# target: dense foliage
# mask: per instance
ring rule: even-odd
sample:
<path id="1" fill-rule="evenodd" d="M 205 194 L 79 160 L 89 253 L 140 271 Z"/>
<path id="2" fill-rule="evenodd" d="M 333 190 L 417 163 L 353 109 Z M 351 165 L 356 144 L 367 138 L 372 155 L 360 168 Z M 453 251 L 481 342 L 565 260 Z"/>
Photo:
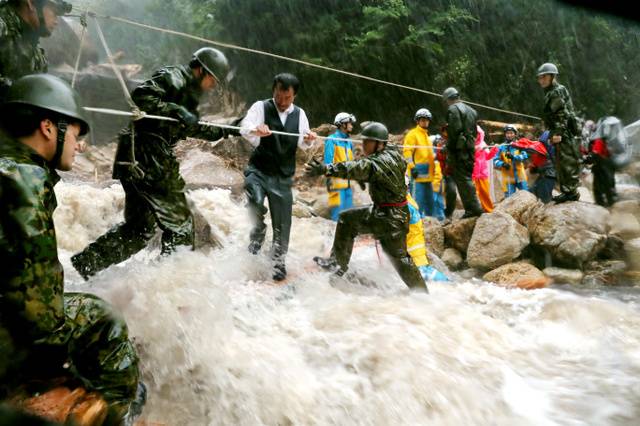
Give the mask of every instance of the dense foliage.
<path id="1" fill-rule="evenodd" d="M 252 48 L 271 52 L 436 92 L 450 85 L 458 87 L 467 99 L 480 103 L 539 116 L 543 94 L 535 79 L 535 71 L 542 62 L 552 61 L 559 65 L 561 82 L 569 87 L 580 115 L 595 119 L 606 114 L 614 114 L 629 122 L 640 117 L 640 104 L 637 95 L 640 91 L 640 23 L 625 21 L 547 0 L 174 0 L 150 0 L 146 3 L 109 2 L 109 13 L 140 19 L 146 22 Z M 378 120 L 389 123 L 396 130 L 410 125 L 413 112 L 421 106 L 433 109 L 436 124 L 443 120 L 443 109 L 439 98 L 248 53 L 226 50 L 238 72 L 231 86 L 248 102 L 270 96 L 271 75 L 283 71 L 293 72 L 301 78 L 303 86 L 297 102 L 307 110 L 314 124 L 330 121 L 335 113 L 342 110 L 353 111 L 360 120 Z M 129 57 L 152 68 L 168 63 L 186 61 L 194 44 L 172 36 L 167 36 L 113 23 L 109 26 L 108 36 L 117 47 L 128 50 Z M 523 119 L 478 108 L 481 118 L 518 122 Z"/>

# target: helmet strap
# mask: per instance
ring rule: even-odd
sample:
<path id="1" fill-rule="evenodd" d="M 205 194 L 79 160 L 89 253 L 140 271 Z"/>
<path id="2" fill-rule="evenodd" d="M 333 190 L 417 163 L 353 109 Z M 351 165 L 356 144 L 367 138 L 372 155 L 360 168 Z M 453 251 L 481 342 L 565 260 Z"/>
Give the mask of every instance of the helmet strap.
<path id="1" fill-rule="evenodd" d="M 65 119 L 61 119 L 57 124 L 58 133 L 57 134 L 56 147 L 56 151 L 54 156 L 50 163 L 54 168 L 58 168 L 60 166 L 60 162 L 64 149 L 66 133 L 68 128 L 68 124 Z"/>

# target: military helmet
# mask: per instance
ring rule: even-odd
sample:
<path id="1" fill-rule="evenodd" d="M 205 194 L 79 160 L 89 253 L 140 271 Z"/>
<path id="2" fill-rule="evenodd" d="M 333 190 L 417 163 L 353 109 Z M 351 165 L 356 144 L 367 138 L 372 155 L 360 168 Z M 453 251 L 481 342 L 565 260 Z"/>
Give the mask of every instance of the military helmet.
<path id="1" fill-rule="evenodd" d="M 230 80 L 230 65 L 225 55 L 220 51 L 216 49 L 208 47 L 204 47 L 193 53 L 193 60 L 195 60 L 210 74 L 214 76 L 219 83 L 224 83 Z"/>
<path id="2" fill-rule="evenodd" d="M 382 142 L 387 142 L 389 138 L 389 134 L 388 130 L 384 124 L 377 122 L 371 122 L 365 126 L 361 134 L 361 139 L 366 140 L 374 140 Z"/>
<path id="3" fill-rule="evenodd" d="M 442 94 L 442 99 L 445 101 L 450 99 L 454 99 L 459 98 L 460 95 L 457 89 L 453 87 L 448 87 L 450 88 L 445 89 L 443 93 Z"/>
<path id="4" fill-rule="evenodd" d="M 432 115 L 430 111 L 425 108 L 421 108 L 415 113 L 414 117 L 414 121 L 417 121 L 422 118 L 427 118 L 425 119 L 431 120 L 432 119 Z"/>
<path id="5" fill-rule="evenodd" d="M 352 114 L 345 112 L 339 112 L 335 117 L 334 121 L 334 125 L 338 127 L 346 123 L 356 123 L 356 117 Z"/>
<path id="6" fill-rule="evenodd" d="M 34 0 L 34 6 L 41 8 L 47 4 L 51 4 L 55 10 L 56 14 L 60 16 L 62 15 L 69 14 L 72 10 L 72 5 L 66 1 L 60 0 Z M 28 0 L 9 0 L 9 3 L 19 4 Z"/>
<path id="7" fill-rule="evenodd" d="M 544 63 L 538 68 L 537 75 L 539 77 L 543 75 L 549 74 L 556 75 L 559 73 L 556 65 L 552 63 Z"/>
<path id="8" fill-rule="evenodd" d="M 5 108 L 9 107 L 22 105 L 31 106 L 50 111 L 69 118 L 80 123 L 81 127 L 80 135 L 86 134 L 89 130 L 89 124 L 84 110 L 81 105 L 78 93 L 64 81 L 57 77 L 47 74 L 35 74 L 22 77 L 15 81 L 9 90 L 5 100 Z"/>
<path id="9" fill-rule="evenodd" d="M 503 130 L 505 134 L 508 131 L 512 131 L 517 134 L 518 132 L 517 128 L 512 124 L 506 124 Z"/>

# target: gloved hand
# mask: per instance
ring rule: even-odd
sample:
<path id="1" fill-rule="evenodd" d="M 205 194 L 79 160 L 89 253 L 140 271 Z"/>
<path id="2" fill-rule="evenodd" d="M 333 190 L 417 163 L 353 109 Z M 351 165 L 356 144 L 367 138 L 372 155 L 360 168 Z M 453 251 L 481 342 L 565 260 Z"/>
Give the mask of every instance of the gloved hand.
<path id="1" fill-rule="evenodd" d="M 419 173 L 415 166 L 414 168 L 413 166 L 410 173 L 412 178 L 415 179 L 419 176 Z"/>
<path id="2" fill-rule="evenodd" d="M 361 190 L 365 191 L 366 189 L 366 183 L 362 181 L 357 181 L 359 186 L 361 189 Z"/>
<path id="3" fill-rule="evenodd" d="M 506 158 L 509 159 L 513 159 L 513 154 L 511 152 L 507 152 L 505 155 Z"/>
<path id="4" fill-rule="evenodd" d="M 192 113 L 185 108 L 181 107 L 176 110 L 176 117 L 184 127 L 192 127 L 198 124 L 199 120 L 198 116 Z"/>
<path id="5" fill-rule="evenodd" d="M 593 153 L 591 153 L 583 157 L 583 163 L 589 165 L 594 164 L 595 161 L 595 157 Z"/>
<path id="6" fill-rule="evenodd" d="M 326 166 L 315 158 L 314 158 L 305 165 L 305 175 L 309 177 L 323 176 L 326 172 Z"/>

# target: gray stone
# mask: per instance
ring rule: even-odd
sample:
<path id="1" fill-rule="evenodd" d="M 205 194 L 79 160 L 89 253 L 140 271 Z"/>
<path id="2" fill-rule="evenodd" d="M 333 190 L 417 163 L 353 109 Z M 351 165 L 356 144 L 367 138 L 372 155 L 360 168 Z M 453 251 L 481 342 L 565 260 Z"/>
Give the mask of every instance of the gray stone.
<path id="1" fill-rule="evenodd" d="M 458 270 L 463 263 L 463 258 L 459 252 L 455 249 L 451 248 L 447 248 L 444 252 L 442 257 L 442 261 L 452 270 Z"/>
<path id="2" fill-rule="evenodd" d="M 446 247 L 454 248 L 461 253 L 465 254 L 472 237 L 473 232 L 477 219 L 476 217 L 464 219 L 456 220 L 444 227 L 445 243 Z"/>
<path id="3" fill-rule="evenodd" d="M 428 252 L 432 252 L 438 256 L 442 256 L 445 249 L 445 239 L 443 226 L 437 219 L 430 217 L 423 218 L 423 225 L 425 241 L 428 251 Z"/>
<path id="4" fill-rule="evenodd" d="M 552 279 L 554 283 L 559 284 L 577 284 L 581 283 L 584 276 L 583 272 L 579 270 L 568 269 L 553 267 L 548 267 L 543 270 L 543 273 L 548 277 Z"/>
<path id="5" fill-rule="evenodd" d="M 535 209 L 540 208 L 544 204 L 534 195 L 528 191 L 518 191 L 513 195 L 503 200 L 496 206 L 493 212 L 494 213 L 502 212 L 507 214 L 514 218 L 517 222 L 526 227 L 529 218 Z"/>
<path id="6" fill-rule="evenodd" d="M 477 220 L 467 251 L 467 262 L 471 267 L 483 270 L 490 270 L 511 262 L 521 256 L 522 251 L 529 243 L 529 235 L 527 229 L 521 225 L 511 216 L 503 212 L 484 214 Z"/>

